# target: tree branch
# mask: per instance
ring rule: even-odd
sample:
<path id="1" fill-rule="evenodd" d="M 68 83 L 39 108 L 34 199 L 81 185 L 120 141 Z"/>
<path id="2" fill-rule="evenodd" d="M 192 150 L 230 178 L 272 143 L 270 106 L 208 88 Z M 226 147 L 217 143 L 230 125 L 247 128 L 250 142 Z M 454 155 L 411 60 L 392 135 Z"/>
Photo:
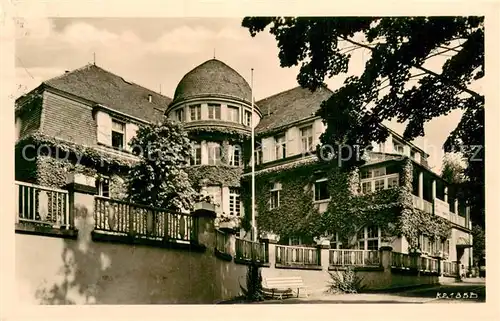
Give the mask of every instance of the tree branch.
<path id="1" fill-rule="evenodd" d="M 478 93 L 467 88 L 453 81 L 448 81 L 450 80 L 443 79 L 441 75 L 426 68 L 420 65 L 413 65 L 413 67 L 421 70 L 437 78 L 443 82 L 453 86 L 469 94 L 474 97 L 480 98 L 484 97 Z M 375 49 L 374 48 L 352 40 L 346 37 L 342 36 L 338 36 L 339 38 L 351 43 L 373 51 Z"/>

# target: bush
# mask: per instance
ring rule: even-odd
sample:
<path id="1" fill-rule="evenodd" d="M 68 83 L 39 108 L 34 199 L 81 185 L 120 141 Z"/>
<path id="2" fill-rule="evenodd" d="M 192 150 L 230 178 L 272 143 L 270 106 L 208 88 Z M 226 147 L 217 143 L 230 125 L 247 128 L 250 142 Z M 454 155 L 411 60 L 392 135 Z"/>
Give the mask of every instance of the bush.
<path id="1" fill-rule="evenodd" d="M 327 292 L 330 293 L 357 293 L 361 291 L 364 287 L 362 284 L 363 278 L 359 277 L 356 273 L 352 267 L 347 267 L 346 271 L 341 271 L 337 270 L 333 272 L 329 272 L 331 278 Z"/>
<path id="2" fill-rule="evenodd" d="M 260 301 L 264 300 L 264 297 L 262 287 L 262 278 L 260 269 L 258 265 L 254 262 L 248 265 L 247 274 L 247 289 L 245 289 L 240 285 L 244 295 L 245 299 L 249 301 Z"/>

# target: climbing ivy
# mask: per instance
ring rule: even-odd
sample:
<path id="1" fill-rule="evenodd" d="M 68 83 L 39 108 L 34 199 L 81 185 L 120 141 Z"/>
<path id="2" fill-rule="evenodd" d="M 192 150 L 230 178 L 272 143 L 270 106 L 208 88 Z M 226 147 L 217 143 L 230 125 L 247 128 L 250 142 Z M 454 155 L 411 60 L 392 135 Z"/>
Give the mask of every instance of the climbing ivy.
<path id="1" fill-rule="evenodd" d="M 289 168 L 279 171 L 270 171 L 256 175 L 256 198 L 257 224 L 261 231 L 277 233 L 283 238 L 298 235 L 312 237 L 327 234 L 338 233 L 340 240 L 348 247 L 353 236 L 364 226 L 377 226 L 381 228 L 383 235 L 399 236 L 404 234 L 411 247 L 418 247 L 418 236 L 422 234 L 437 238 L 447 239 L 451 230 L 451 223 L 441 217 L 413 208 L 411 189 L 413 167 L 410 159 L 399 163 L 400 186 L 367 194 L 360 194 L 360 179 L 357 169 L 348 171 L 331 164 L 315 163 Z M 327 210 L 320 215 L 314 204 L 311 187 L 317 178 L 328 177 L 328 188 L 330 199 Z M 245 178 L 242 183 L 243 193 L 243 205 L 247 214 L 251 212 L 250 178 Z M 280 206 L 270 210 L 270 194 L 275 182 L 281 183 Z M 246 214 L 242 223 L 245 229 L 249 228 L 251 216 Z"/>
<path id="2" fill-rule="evenodd" d="M 219 185 L 233 187 L 240 187 L 240 178 L 242 174 L 243 170 L 242 168 L 225 165 L 211 166 L 213 165 L 201 165 L 199 166 L 191 166 L 184 169 L 192 183 L 195 188 L 199 189 L 201 186 L 201 182 L 205 180 L 211 185 Z"/>

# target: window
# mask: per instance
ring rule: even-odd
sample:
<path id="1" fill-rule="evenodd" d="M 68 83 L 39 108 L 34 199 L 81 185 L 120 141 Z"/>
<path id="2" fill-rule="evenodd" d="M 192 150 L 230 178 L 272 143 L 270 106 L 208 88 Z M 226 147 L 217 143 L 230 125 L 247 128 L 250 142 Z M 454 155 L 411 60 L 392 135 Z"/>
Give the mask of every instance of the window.
<path id="1" fill-rule="evenodd" d="M 190 106 L 190 119 L 191 121 L 200 120 L 201 118 L 201 106 L 199 105 L 194 105 Z"/>
<path id="2" fill-rule="evenodd" d="M 234 122 L 238 123 L 240 122 L 239 109 L 238 107 L 230 106 L 228 106 L 228 120 Z"/>
<path id="3" fill-rule="evenodd" d="M 410 157 L 413 159 L 417 158 L 416 157 L 416 151 L 415 150 L 411 150 L 410 153 Z"/>
<path id="4" fill-rule="evenodd" d="M 107 178 L 98 178 L 97 180 L 96 178 L 95 184 L 97 191 L 97 195 L 103 197 L 110 197 L 109 183 L 109 179 Z"/>
<path id="5" fill-rule="evenodd" d="M 392 188 L 400 186 L 399 185 L 399 177 L 389 177 L 388 180 L 388 188 Z"/>
<path id="6" fill-rule="evenodd" d="M 317 201 L 324 200 L 328 200 L 329 198 L 328 187 L 326 178 L 315 182 L 314 189 L 314 200 Z"/>
<path id="7" fill-rule="evenodd" d="M 244 124 L 247 126 L 251 126 L 252 120 L 252 113 L 248 111 L 245 111 Z"/>
<path id="8" fill-rule="evenodd" d="M 301 133 L 302 152 L 308 152 L 312 151 L 313 147 L 313 137 L 312 126 L 308 126 L 300 129 Z"/>
<path id="9" fill-rule="evenodd" d="M 378 250 L 379 246 L 380 238 L 380 229 L 376 227 L 366 227 L 361 229 L 358 233 L 357 237 L 358 241 L 358 249 L 365 250 Z"/>
<path id="10" fill-rule="evenodd" d="M 175 111 L 175 118 L 176 120 L 181 122 L 185 120 L 184 115 L 184 109 L 182 108 Z"/>
<path id="11" fill-rule="evenodd" d="M 372 191 L 372 182 L 370 181 L 366 182 L 363 182 L 361 183 L 362 191 L 363 194 L 371 193 Z"/>
<path id="12" fill-rule="evenodd" d="M 211 119 L 215 119 L 220 120 L 221 118 L 221 108 L 220 104 L 208 104 L 208 118 Z"/>
<path id="13" fill-rule="evenodd" d="M 373 172 L 373 177 L 378 177 L 386 175 L 386 168 L 384 167 L 380 168 L 377 168 L 372 170 Z"/>
<path id="14" fill-rule="evenodd" d="M 295 246 L 303 244 L 301 242 L 301 238 L 299 237 L 290 237 L 289 240 L 289 245 L 291 246 Z"/>
<path id="15" fill-rule="evenodd" d="M 221 149 L 220 144 L 216 143 L 209 143 L 208 146 L 208 164 L 211 165 L 219 165 L 221 160 Z"/>
<path id="16" fill-rule="evenodd" d="M 270 192 L 270 209 L 273 209 L 279 207 L 280 203 L 280 196 L 281 184 L 276 182 Z"/>
<path id="17" fill-rule="evenodd" d="M 229 165 L 234 166 L 240 166 L 241 162 L 241 147 L 238 145 L 231 145 L 233 146 L 229 146 Z"/>
<path id="18" fill-rule="evenodd" d="M 193 147 L 192 156 L 190 161 L 190 165 L 200 165 L 201 163 L 201 146 L 199 145 L 194 145 Z"/>
<path id="19" fill-rule="evenodd" d="M 263 153 L 262 148 L 261 150 L 260 148 L 255 150 L 255 165 L 262 164 L 263 162 Z"/>
<path id="20" fill-rule="evenodd" d="M 286 139 L 285 135 L 280 135 L 275 137 L 275 155 L 276 159 L 281 159 L 286 157 Z"/>
<path id="21" fill-rule="evenodd" d="M 384 179 L 378 179 L 380 180 L 376 180 L 374 186 L 374 191 L 376 191 L 383 190 L 384 188 Z"/>
<path id="22" fill-rule="evenodd" d="M 450 240 L 448 239 L 444 242 L 444 246 L 443 251 L 445 254 L 449 254 L 450 244 Z"/>
<path id="23" fill-rule="evenodd" d="M 403 154 L 404 152 L 404 146 L 403 144 L 396 141 L 393 141 L 393 151 L 394 153 Z"/>
<path id="24" fill-rule="evenodd" d="M 371 178 L 372 176 L 372 171 L 368 170 L 361 170 L 360 176 L 361 174 L 361 179 Z"/>
<path id="25" fill-rule="evenodd" d="M 230 188 L 229 191 L 229 215 L 232 216 L 240 216 L 240 197 L 238 189 L 234 188 Z"/>
<path id="26" fill-rule="evenodd" d="M 112 146 L 116 148 L 122 149 L 124 147 L 125 133 L 125 125 L 123 122 L 115 121 L 117 120 L 112 120 Z"/>

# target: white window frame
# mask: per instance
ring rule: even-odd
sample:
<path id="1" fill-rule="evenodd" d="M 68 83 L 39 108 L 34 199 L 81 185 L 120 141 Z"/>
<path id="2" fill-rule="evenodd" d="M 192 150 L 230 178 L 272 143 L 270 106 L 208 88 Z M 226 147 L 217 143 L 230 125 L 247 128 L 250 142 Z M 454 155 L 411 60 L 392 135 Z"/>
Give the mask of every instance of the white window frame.
<path id="1" fill-rule="evenodd" d="M 222 153 L 222 148 L 221 144 L 213 142 L 211 142 L 207 144 L 208 156 L 208 165 L 219 165 L 221 161 Z M 217 154 L 216 151 L 218 148 L 219 152 Z"/>
<path id="2" fill-rule="evenodd" d="M 280 194 L 282 187 L 280 183 L 275 183 L 273 187 L 270 191 L 270 195 L 269 208 L 271 210 L 279 207 L 280 205 Z M 274 193 L 276 193 L 277 197 L 276 196 L 277 201 L 276 204 L 273 204 L 274 197 L 273 196 Z"/>
<path id="3" fill-rule="evenodd" d="M 301 152 L 304 153 L 311 152 L 313 148 L 314 138 L 313 124 L 305 126 L 299 128 L 300 132 L 301 142 Z M 304 130 L 307 134 L 309 131 L 310 129 L 310 134 L 308 135 L 304 135 Z"/>
<path id="4" fill-rule="evenodd" d="M 190 165 L 201 165 L 202 159 L 202 149 L 201 144 L 194 144 L 193 147 L 191 160 L 190 161 Z M 201 151 L 199 152 L 200 156 L 198 160 L 197 156 L 196 158 L 197 150 Z"/>
<path id="5" fill-rule="evenodd" d="M 381 241 L 381 229 L 373 226 L 367 227 L 366 226 L 362 228 L 363 236 L 362 238 L 359 238 L 359 231 L 356 236 L 357 240 L 357 245 L 358 249 L 363 250 L 368 250 L 368 241 L 377 241 L 377 251 L 379 247 L 380 249 Z M 377 230 L 377 236 L 373 237 L 368 237 L 368 229 L 371 228 L 376 228 Z M 363 247 L 361 249 L 360 246 L 361 241 L 363 243 Z"/>
<path id="6" fill-rule="evenodd" d="M 342 249 L 342 242 L 340 241 L 339 234 L 337 233 L 333 233 L 332 240 L 330 242 L 331 249 Z"/>
<path id="7" fill-rule="evenodd" d="M 240 166 L 241 164 L 242 158 L 242 154 L 241 147 L 238 145 L 230 145 L 229 147 L 228 145 L 229 151 L 229 158 L 228 162 L 230 166 Z"/>
<path id="8" fill-rule="evenodd" d="M 300 236 L 297 236 L 293 237 L 289 237 L 288 240 L 289 246 L 298 246 L 302 245 L 302 241 Z M 298 244 L 293 244 L 296 243 Z M 295 241 L 297 242 L 294 242 Z"/>
<path id="9" fill-rule="evenodd" d="M 328 198 L 322 199 L 316 199 L 316 185 L 317 183 L 321 183 L 326 182 L 327 185 L 327 178 L 321 178 L 323 179 L 318 179 L 314 182 L 313 189 L 313 201 L 316 203 L 327 202 L 331 199 L 329 194 L 328 193 Z M 327 187 L 328 189 L 328 186 Z M 321 195 L 320 196 L 321 198 Z"/>
<path id="10" fill-rule="evenodd" d="M 180 108 L 176 110 L 175 111 L 175 119 L 180 122 L 186 121 L 185 120 L 185 113 L 184 108 Z"/>
<path id="11" fill-rule="evenodd" d="M 237 106 L 228 105 L 227 108 L 228 121 L 238 123 L 240 123 L 240 108 Z M 236 111 L 236 115 L 234 114 L 234 111 Z M 236 117 L 236 119 L 234 119 L 235 117 L 233 116 L 237 116 Z"/>
<path id="12" fill-rule="evenodd" d="M 252 113 L 250 111 L 246 110 L 244 112 L 244 125 L 249 126 L 253 125 L 252 124 Z"/>
<path id="13" fill-rule="evenodd" d="M 196 121 L 201 120 L 201 104 L 192 104 L 194 105 L 190 105 L 189 108 L 190 121 Z M 193 119 L 193 115 L 195 116 Z M 195 111 L 194 113 L 192 112 Z"/>
<path id="14" fill-rule="evenodd" d="M 286 150 L 287 146 L 286 141 L 286 134 L 284 133 L 274 137 L 275 141 L 275 159 L 277 160 L 286 158 Z"/>
<path id="15" fill-rule="evenodd" d="M 397 173 L 387 174 L 387 167 L 380 167 L 378 168 L 374 168 L 367 170 L 363 170 L 362 174 L 360 175 L 361 179 L 361 191 L 364 195 L 368 189 L 368 193 L 375 192 L 384 189 L 394 188 L 399 186 L 399 174 Z M 381 181 L 382 179 L 384 183 L 382 188 L 376 189 L 376 183 Z M 393 181 L 397 184 L 388 184 Z M 367 173 L 364 177 L 364 173 Z M 369 188 L 365 186 L 371 186 Z"/>
<path id="16" fill-rule="evenodd" d="M 222 116 L 221 106 L 220 104 L 210 103 L 208 105 L 208 119 L 213 120 L 221 120 Z"/>
<path id="17" fill-rule="evenodd" d="M 393 140 L 393 152 L 397 154 L 404 154 L 404 144 L 396 140 Z M 400 150 L 399 151 L 399 146 L 402 149 Z"/>
<path id="18" fill-rule="evenodd" d="M 241 217 L 241 208 L 240 193 L 238 189 L 229 187 L 229 216 Z"/>
<path id="19" fill-rule="evenodd" d="M 96 195 L 100 197 L 109 198 L 111 197 L 110 185 L 110 181 L 109 177 L 102 176 L 102 177 L 97 178 L 95 179 L 95 183 L 97 191 L 96 190 Z M 107 195 L 104 195 L 104 184 L 107 184 L 108 188 L 107 189 Z"/>
<path id="20" fill-rule="evenodd" d="M 124 149 L 126 146 L 126 123 L 120 120 L 112 118 L 111 121 L 111 144 L 113 148 Z M 114 146 L 113 143 L 113 134 L 116 133 L 123 135 L 122 136 L 122 141 L 121 146 Z M 115 124 L 119 124 L 124 127 L 123 128 L 122 130 L 117 130 L 114 125 Z"/>

